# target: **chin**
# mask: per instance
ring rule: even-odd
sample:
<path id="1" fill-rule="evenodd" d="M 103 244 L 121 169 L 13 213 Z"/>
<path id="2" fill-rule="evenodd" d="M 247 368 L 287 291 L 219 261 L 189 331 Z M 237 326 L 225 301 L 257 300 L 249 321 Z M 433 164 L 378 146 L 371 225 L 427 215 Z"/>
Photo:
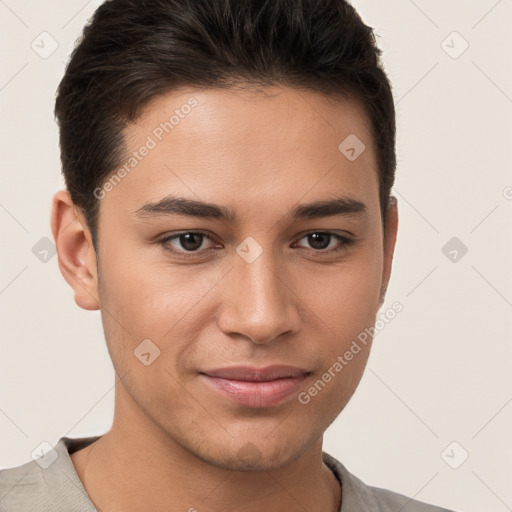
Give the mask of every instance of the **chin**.
<path id="1" fill-rule="evenodd" d="M 230 471 L 267 471 L 281 468 L 291 463 L 299 457 L 308 447 L 303 440 L 296 439 L 291 441 L 289 437 L 285 443 L 282 439 L 270 438 L 266 440 L 264 436 L 260 436 L 252 440 L 247 439 L 238 441 L 234 439 L 228 445 L 222 446 L 218 443 L 209 442 L 202 445 L 196 445 L 194 452 L 197 457 L 213 466 Z"/>

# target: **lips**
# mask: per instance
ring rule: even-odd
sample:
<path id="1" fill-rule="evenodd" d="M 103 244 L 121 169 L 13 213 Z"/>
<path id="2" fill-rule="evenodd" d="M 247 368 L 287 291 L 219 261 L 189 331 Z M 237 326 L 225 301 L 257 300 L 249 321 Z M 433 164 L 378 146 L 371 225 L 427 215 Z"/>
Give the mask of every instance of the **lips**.
<path id="1" fill-rule="evenodd" d="M 283 365 L 274 365 L 263 368 L 258 368 L 246 366 L 239 366 L 205 371 L 201 372 L 201 376 L 211 389 L 239 404 L 251 407 L 267 407 L 276 405 L 292 395 L 299 387 L 309 372 L 301 368 Z"/>

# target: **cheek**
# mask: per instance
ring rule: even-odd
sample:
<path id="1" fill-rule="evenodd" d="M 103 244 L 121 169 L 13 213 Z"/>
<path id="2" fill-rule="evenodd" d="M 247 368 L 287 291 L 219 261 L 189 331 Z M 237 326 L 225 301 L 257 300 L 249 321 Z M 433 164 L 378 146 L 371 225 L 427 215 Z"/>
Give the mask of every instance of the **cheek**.
<path id="1" fill-rule="evenodd" d="M 353 335 L 372 324 L 378 311 L 382 269 L 381 255 L 378 250 L 374 251 L 369 250 L 359 253 L 351 259 L 348 259 L 336 269 L 332 268 L 327 271 L 319 272 L 304 278 L 303 296 L 307 298 L 308 305 L 315 314 L 336 334 L 342 334 L 342 339 L 349 335 Z"/>
<path id="2" fill-rule="evenodd" d="M 317 315 L 316 325 L 323 334 L 320 341 L 317 331 L 316 336 L 317 342 L 315 355 L 321 363 L 311 384 L 304 392 L 301 403 L 304 407 L 304 412 L 313 422 L 316 417 L 325 417 L 329 423 L 334 420 L 350 399 L 358 385 L 363 374 L 369 356 L 372 340 L 369 329 L 374 325 L 379 306 L 378 302 L 380 287 L 380 265 L 369 265 L 367 261 L 360 261 L 347 267 L 345 272 L 340 271 L 338 279 L 331 275 L 329 279 L 315 280 L 323 289 L 317 288 L 317 293 L 311 295 L 310 307 Z"/>
<path id="3" fill-rule="evenodd" d="M 104 269 L 100 292 L 103 322 L 109 352 L 122 373 L 131 367 L 139 369 L 139 363 L 134 357 L 134 351 L 144 339 L 149 339 L 160 349 L 159 362 L 173 368 L 176 360 L 182 358 L 191 348 L 190 340 L 194 338 L 201 325 L 197 320 L 198 315 L 205 318 L 204 307 L 208 300 L 208 291 L 215 288 L 225 272 L 220 271 L 196 270 L 191 266 L 175 267 L 162 260 L 149 262 L 139 258 L 127 258 L 125 252 L 122 258 L 112 258 Z"/>
<path id="4" fill-rule="evenodd" d="M 169 264 L 154 261 L 144 257 L 144 252 L 130 254 L 126 251 L 118 251 L 122 254 L 118 257 L 114 256 L 108 259 L 103 272 L 104 276 L 102 284 L 103 305 L 107 308 L 111 308 L 130 327 L 130 332 L 149 337 L 153 336 L 159 337 L 172 328 L 174 322 L 184 314 L 192 305 L 194 297 L 200 297 L 203 286 L 197 279 L 190 279 L 190 266 L 188 272 L 178 271 Z M 115 247 L 110 249 L 115 252 Z"/>

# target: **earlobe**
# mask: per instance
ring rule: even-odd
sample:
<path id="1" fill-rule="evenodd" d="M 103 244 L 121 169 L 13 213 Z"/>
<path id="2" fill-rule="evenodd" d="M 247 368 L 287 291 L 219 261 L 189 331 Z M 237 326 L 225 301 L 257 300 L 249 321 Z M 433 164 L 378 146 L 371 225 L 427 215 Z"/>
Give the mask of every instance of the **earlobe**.
<path id="1" fill-rule="evenodd" d="M 60 190 L 53 196 L 51 219 L 51 227 L 57 251 L 59 267 L 64 278 L 73 289 L 75 301 L 78 306 L 86 310 L 99 310 L 100 306 L 98 292 L 97 265 L 96 254 L 92 242 L 91 235 L 82 213 L 73 202 L 68 190 Z"/>
<path id="2" fill-rule="evenodd" d="M 383 273 L 382 277 L 379 304 L 379 308 L 384 302 L 386 293 L 391 273 L 393 258 L 397 235 L 398 223 L 398 214 L 397 197 L 391 196 L 387 209 L 386 230 L 384 249 Z"/>

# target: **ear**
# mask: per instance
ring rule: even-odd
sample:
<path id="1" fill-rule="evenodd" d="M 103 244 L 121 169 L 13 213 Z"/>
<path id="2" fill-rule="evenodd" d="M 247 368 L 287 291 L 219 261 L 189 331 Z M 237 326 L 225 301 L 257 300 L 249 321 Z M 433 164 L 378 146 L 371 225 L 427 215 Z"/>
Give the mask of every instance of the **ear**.
<path id="1" fill-rule="evenodd" d="M 397 198 L 391 195 L 387 210 L 387 217 L 385 238 L 384 247 L 384 254 L 383 271 L 380 294 L 379 305 L 380 307 L 384 302 L 386 293 L 391 273 L 395 245 L 397 236 L 398 222 L 398 215 Z"/>
<path id="2" fill-rule="evenodd" d="M 51 218 L 51 227 L 57 251 L 59 268 L 63 276 L 74 291 L 74 299 L 78 306 L 86 310 L 99 310 L 100 306 L 98 292 L 97 263 L 96 254 L 92 242 L 92 238 L 84 217 L 80 210 L 73 202 L 68 190 L 60 190 L 53 196 Z"/>

